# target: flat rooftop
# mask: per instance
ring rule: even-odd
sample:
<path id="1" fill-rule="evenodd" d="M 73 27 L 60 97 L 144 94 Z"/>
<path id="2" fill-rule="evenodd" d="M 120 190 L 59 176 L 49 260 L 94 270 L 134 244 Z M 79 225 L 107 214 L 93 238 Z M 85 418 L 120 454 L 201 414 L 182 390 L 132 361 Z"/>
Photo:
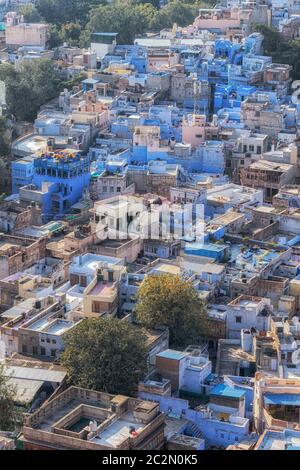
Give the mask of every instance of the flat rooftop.
<path id="1" fill-rule="evenodd" d="M 185 352 L 169 349 L 159 353 L 157 356 L 158 357 L 175 360 L 179 361 L 187 356 L 187 353 Z"/>
<path id="2" fill-rule="evenodd" d="M 218 375 L 231 375 L 235 376 L 239 375 L 240 364 L 242 361 L 255 362 L 254 356 L 246 352 L 241 349 L 241 345 L 239 340 L 219 340 L 219 350 L 218 354 L 217 367 L 216 371 Z"/>
<path id="3" fill-rule="evenodd" d="M 45 152 L 47 149 L 47 141 L 51 136 L 40 135 L 36 134 L 37 135 L 29 135 L 24 137 L 17 140 L 13 143 L 12 148 L 15 151 L 19 151 L 23 154 L 30 154 L 28 155 L 37 154 L 40 152 Z M 56 144 L 61 144 L 66 145 L 68 137 L 66 136 L 56 136 L 55 139 Z"/>
<path id="4" fill-rule="evenodd" d="M 215 396 L 219 396 L 231 398 L 240 398 L 244 396 L 246 392 L 240 389 L 234 388 L 229 386 L 225 384 L 218 384 L 211 390 L 210 395 Z"/>
<path id="5" fill-rule="evenodd" d="M 293 168 L 293 165 L 283 163 L 273 162 L 266 160 L 260 160 L 258 161 L 253 163 L 247 168 L 250 169 L 267 170 L 271 171 L 284 172 L 289 170 Z"/>
<path id="6" fill-rule="evenodd" d="M 122 264 L 125 262 L 120 258 L 112 257 L 101 255 L 87 254 L 77 258 L 76 257 L 70 267 L 70 272 L 74 273 L 78 272 L 82 272 L 88 270 L 89 272 L 97 270 L 101 264 L 109 264 L 113 265 Z"/>
<path id="7" fill-rule="evenodd" d="M 160 273 L 163 274 L 168 274 L 179 275 L 181 270 L 179 266 L 174 265 L 166 263 L 161 262 L 156 265 L 150 270 L 150 274 Z"/>
<path id="8" fill-rule="evenodd" d="M 132 412 L 127 411 L 116 421 L 111 424 L 106 428 L 97 436 L 90 441 L 97 444 L 102 445 L 113 448 L 117 448 L 119 445 L 130 437 L 130 431 L 133 427 L 136 432 L 140 432 L 145 426 L 144 424 L 137 421 L 134 417 Z"/>
<path id="9" fill-rule="evenodd" d="M 64 320 L 56 320 L 56 321 L 52 323 L 42 330 L 45 333 L 56 335 L 61 335 L 64 333 L 74 325 L 72 322 Z"/>
<path id="10" fill-rule="evenodd" d="M 237 303 L 235 305 L 248 309 L 253 309 L 257 307 L 260 304 L 261 300 L 255 301 L 257 300 L 252 300 L 242 299 Z"/>
<path id="11" fill-rule="evenodd" d="M 282 431 L 266 430 L 260 440 L 255 449 L 258 450 L 300 450 L 300 432 L 286 429 Z"/>
<path id="12" fill-rule="evenodd" d="M 114 284 L 115 283 L 108 283 L 98 282 L 89 293 L 89 295 L 97 296 L 98 295 L 105 296 L 103 297 L 110 296 L 115 293 Z"/>

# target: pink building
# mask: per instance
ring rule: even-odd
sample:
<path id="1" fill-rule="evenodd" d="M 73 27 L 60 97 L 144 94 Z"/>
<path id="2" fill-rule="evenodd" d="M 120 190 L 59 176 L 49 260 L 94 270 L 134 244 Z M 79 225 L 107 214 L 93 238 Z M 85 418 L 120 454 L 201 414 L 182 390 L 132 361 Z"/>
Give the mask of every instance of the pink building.
<path id="1" fill-rule="evenodd" d="M 240 8 L 233 8 L 230 10 L 217 9 L 199 9 L 199 16 L 195 20 L 193 26 L 197 29 L 204 29 L 208 30 L 213 29 L 218 29 L 226 32 L 227 29 L 232 28 L 239 28 L 241 24 L 240 12 Z M 250 11 L 249 14 L 250 17 Z"/>
<path id="2" fill-rule="evenodd" d="M 6 45 L 9 47 L 15 48 L 23 46 L 36 46 L 46 48 L 47 43 L 49 36 L 49 27 L 47 24 L 33 23 L 22 23 L 6 27 Z"/>
<path id="3" fill-rule="evenodd" d="M 201 143 L 207 140 L 214 140 L 218 139 L 218 132 L 219 130 L 217 125 L 215 122 L 211 123 L 206 123 L 206 115 L 189 114 L 183 119 L 182 126 L 182 142 L 185 144 L 191 144 L 195 148 Z"/>

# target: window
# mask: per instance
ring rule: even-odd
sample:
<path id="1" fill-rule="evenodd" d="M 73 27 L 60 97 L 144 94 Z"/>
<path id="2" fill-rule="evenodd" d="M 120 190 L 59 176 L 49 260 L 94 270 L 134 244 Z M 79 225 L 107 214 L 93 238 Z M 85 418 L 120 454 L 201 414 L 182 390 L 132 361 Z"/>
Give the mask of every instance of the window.
<path id="1" fill-rule="evenodd" d="M 236 316 L 236 323 L 241 323 L 242 319 L 241 316 Z"/>
<path id="2" fill-rule="evenodd" d="M 26 344 L 22 344 L 22 353 L 26 354 L 27 352 L 27 345 Z"/>
<path id="3" fill-rule="evenodd" d="M 74 285 L 79 283 L 79 276 L 74 274 L 70 274 L 70 282 L 71 286 L 75 286 Z"/>
<path id="4" fill-rule="evenodd" d="M 101 302 L 97 301 L 94 301 L 92 305 L 92 312 L 95 313 L 101 313 L 102 311 L 102 306 Z"/>
<path id="5" fill-rule="evenodd" d="M 38 354 L 38 350 L 37 346 L 33 346 L 32 350 L 33 354 L 33 355 L 37 355 Z"/>
<path id="6" fill-rule="evenodd" d="M 52 344 L 56 344 L 56 340 L 54 338 L 52 341 Z"/>
<path id="7" fill-rule="evenodd" d="M 56 350 L 55 349 L 51 349 L 51 357 L 55 357 L 56 355 Z"/>
<path id="8" fill-rule="evenodd" d="M 44 347 L 41 347 L 41 355 L 44 356 L 46 355 L 46 351 Z"/>

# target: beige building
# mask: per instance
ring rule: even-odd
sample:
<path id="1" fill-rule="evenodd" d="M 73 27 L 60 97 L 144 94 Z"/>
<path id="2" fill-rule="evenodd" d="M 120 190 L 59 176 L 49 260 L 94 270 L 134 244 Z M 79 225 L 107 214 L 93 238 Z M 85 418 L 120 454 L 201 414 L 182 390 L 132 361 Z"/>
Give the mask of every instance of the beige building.
<path id="1" fill-rule="evenodd" d="M 142 450 L 160 449 L 164 443 L 164 433 L 165 419 L 163 414 L 159 410 L 159 404 L 127 397 L 122 395 L 111 395 L 101 392 L 75 387 L 71 387 L 44 404 L 39 410 L 25 418 L 22 437 L 25 450 L 127 450 L 131 449 Z"/>
<path id="2" fill-rule="evenodd" d="M 300 382 L 299 378 L 283 379 L 281 378 L 265 376 L 261 373 L 257 372 L 255 377 L 254 396 L 254 425 L 257 432 L 261 433 L 266 429 L 282 430 L 288 428 L 296 430 L 300 429 L 299 399 L 300 393 Z"/>
<path id="3" fill-rule="evenodd" d="M 258 132 L 262 134 L 266 134 L 270 137 L 276 137 L 284 128 L 284 109 L 281 107 L 274 108 L 265 94 L 260 94 L 256 93 L 246 98 L 241 105 L 241 115 L 242 121 L 250 131 Z"/>
<path id="4" fill-rule="evenodd" d="M 264 190 L 264 197 L 265 201 L 271 202 L 273 197 L 277 194 L 281 187 L 292 182 L 296 175 L 295 166 L 288 164 L 281 164 L 265 160 L 260 160 L 253 163 L 247 168 L 242 169 L 240 174 L 241 178 L 241 185 L 259 189 L 260 188 Z"/>
<path id="5" fill-rule="evenodd" d="M 116 315 L 119 305 L 119 285 L 122 274 L 126 274 L 126 267 L 117 265 L 106 268 L 99 268 L 95 277 L 91 283 L 87 287 L 84 291 L 83 302 L 83 313 L 84 317 L 92 318 L 90 317 L 98 318 L 102 316 L 112 315 Z"/>
<path id="6" fill-rule="evenodd" d="M 31 23 L 21 23 L 16 25 L 7 27 L 6 32 L 6 45 L 9 47 L 16 48 L 22 46 L 39 46 L 45 48 L 48 40 L 49 28 L 47 24 Z"/>
<path id="7" fill-rule="evenodd" d="M 136 126 L 135 131 L 133 137 L 133 146 L 143 146 L 148 147 L 148 151 L 159 151 L 160 135 L 160 128 L 157 126 Z"/>

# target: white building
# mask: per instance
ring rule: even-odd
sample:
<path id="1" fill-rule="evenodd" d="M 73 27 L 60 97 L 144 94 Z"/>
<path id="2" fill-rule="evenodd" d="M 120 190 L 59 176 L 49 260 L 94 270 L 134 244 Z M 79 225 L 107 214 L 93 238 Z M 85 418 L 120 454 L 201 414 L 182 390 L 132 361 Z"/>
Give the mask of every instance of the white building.
<path id="1" fill-rule="evenodd" d="M 239 339 L 241 335 L 241 330 L 254 328 L 260 331 L 267 331 L 270 329 L 271 307 L 270 299 L 264 298 L 241 295 L 236 299 L 229 303 L 227 311 L 226 322 L 228 338 L 233 339 Z"/>

